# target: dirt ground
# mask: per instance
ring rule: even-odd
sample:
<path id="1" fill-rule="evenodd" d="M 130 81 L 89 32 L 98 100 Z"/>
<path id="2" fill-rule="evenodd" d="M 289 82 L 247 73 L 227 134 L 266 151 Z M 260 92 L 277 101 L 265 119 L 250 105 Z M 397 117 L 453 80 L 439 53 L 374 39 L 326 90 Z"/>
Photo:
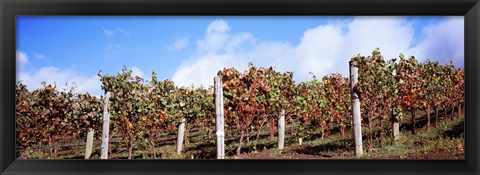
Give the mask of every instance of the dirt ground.
<path id="1" fill-rule="evenodd" d="M 336 152 L 323 152 L 320 154 L 310 154 L 296 153 L 294 148 L 290 147 L 284 151 L 283 154 L 271 154 L 262 152 L 254 154 L 243 154 L 239 156 L 231 156 L 230 159 L 350 159 L 345 157 L 351 156 L 352 155 L 346 152 L 342 153 Z M 451 159 L 460 160 L 465 159 L 464 152 L 460 150 L 456 152 L 442 151 L 434 152 L 430 152 L 426 154 L 418 153 L 408 153 L 404 155 L 383 156 L 371 158 L 372 159 L 396 159 L 394 160 L 403 159 L 416 159 L 427 160 L 431 159 L 438 160 L 453 160 Z M 302 146 L 300 146 L 294 146 L 298 148 Z"/>

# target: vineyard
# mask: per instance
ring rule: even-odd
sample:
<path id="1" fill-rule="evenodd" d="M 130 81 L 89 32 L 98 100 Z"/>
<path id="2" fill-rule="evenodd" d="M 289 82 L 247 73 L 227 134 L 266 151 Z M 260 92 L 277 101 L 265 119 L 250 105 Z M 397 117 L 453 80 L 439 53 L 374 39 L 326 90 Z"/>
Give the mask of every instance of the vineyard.
<path id="1" fill-rule="evenodd" d="M 458 129 L 456 123 L 463 126 L 464 80 L 464 70 L 454 67 L 452 63 L 443 65 L 432 61 L 419 62 L 413 57 L 406 58 L 401 54 L 398 59 L 385 60 L 377 48 L 370 56 L 353 56 L 350 64 L 359 69 L 357 81 L 353 85 L 350 77 L 335 73 L 319 78 L 312 74 L 311 80 L 297 83 L 293 80 L 294 72 L 280 72 L 272 68 L 257 67 L 250 63 L 247 70 L 242 72 L 233 68 L 228 68 L 218 71 L 217 75 L 221 80 L 226 158 L 268 158 L 267 153 L 277 158 L 292 158 L 284 155 L 297 147 L 305 148 L 302 154 L 313 155 L 321 155 L 323 150 L 337 148 L 341 145 L 345 156 L 334 156 L 334 158 L 353 158 L 354 144 L 352 104 L 353 94 L 357 94 L 360 103 L 361 135 L 366 157 L 381 153 L 381 150 L 394 147 L 399 143 L 414 142 L 407 139 L 418 139 L 433 133 L 450 132 L 444 127 L 451 126 L 462 134 L 452 134 L 459 138 L 448 140 L 463 147 L 463 128 Z M 105 95 L 98 97 L 88 94 L 76 93 L 74 89 L 60 90 L 54 85 L 44 83 L 42 88 L 30 91 L 20 81 L 16 85 L 16 133 L 17 157 L 23 159 L 84 159 L 88 131 L 94 132 L 92 158 L 99 160 L 105 111 L 109 116 L 108 139 L 108 159 L 155 159 L 165 158 L 188 159 L 214 159 L 216 154 L 215 139 L 218 135 L 216 128 L 216 95 L 214 87 L 179 87 L 169 80 L 159 80 L 153 71 L 151 81 L 146 81 L 139 77 L 132 77 L 132 71 L 124 67 L 117 75 L 111 75 L 98 73 L 104 91 L 109 93 L 109 98 L 105 100 Z M 427 144 L 443 144 L 426 140 Z"/>

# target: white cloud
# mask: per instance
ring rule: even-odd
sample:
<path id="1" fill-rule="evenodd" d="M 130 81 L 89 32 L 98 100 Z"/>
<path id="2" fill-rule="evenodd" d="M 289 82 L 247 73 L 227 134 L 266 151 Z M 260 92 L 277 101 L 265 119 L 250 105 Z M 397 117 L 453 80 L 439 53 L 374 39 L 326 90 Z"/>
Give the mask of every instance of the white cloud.
<path id="1" fill-rule="evenodd" d="M 224 47 L 225 51 L 225 52 L 230 53 L 240 52 L 244 51 L 242 47 L 242 46 L 245 42 L 249 44 L 253 44 L 255 43 L 255 39 L 253 35 L 251 33 L 243 32 L 244 33 L 239 33 L 234 35 L 230 37 L 228 43 L 227 41 Z"/>
<path id="2" fill-rule="evenodd" d="M 19 51 L 16 51 L 16 60 L 17 64 L 22 65 L 28 63 L 29 59 L 27 53 Z"/>
<path id="3" fill-rule="evenodd" d="M 17 77 L 17 81 L 21 81 L 25 84 L 29 90 L 34 90 L 42 87 L 41 82 L 45 82 L 48 84 L 52 84 L 56 83 L 58 90 L 62 90 L 66 89 L 68 90 L 72 87 L 76 87 L 75 90 L 77 92 L 84 93 L 88 92 L 93 95 L 98 95 L 102 94 L 100 78 L 96 75 L 86 76 L 79 73 L 73 70 L 62 70 L 52 66 L 49 67 L 43 67 L 33 72 L 20 72 Z"/>
<path id="4" fill-rule="evenodd" d="M 45 55 L 40 53 L 35 52 L 34 55 L 35 58 L 37 59 L 41 59 L 45 58 Z"/>
<path id="5" fill-rule="evenodd" d="M 219 19 L 215 20 L 211 23 L 209 25 L 206 30 L 207 34 L 216 33 L 225 33 L 229 31 L 230 31 L 231 27 L 223 20 L 217 20 Z"/>
<path id="6" fill-rule="evenodd" d="M 397 58 L 400 53 L 405 53 L 409 48 L 410 43 L 413 41 L 414 33 L 413 26 L 405 22 L 402 17 L 369 17 L 357 17 L 347 25 L 347 30 L 343 37 L 343 42 L 340 46 L 336 48 L 337 53 L 334 57 L 336 63 L 329 70 L 329 72 L 338 72 L 345 76 L 348 76 L 348 61 L 355 55 L 360 54 L 366 56 L 370 55 L 375 48 L 379 47 L 381 52 L 385 59 Z"/>
<path id="7" fill-rule="evenodd" d="M 429 26 L 423 29 L 423 33 L 426 37 L 418 43 L 416 47 L 411 49 L 410 52 L 411 54 L 416 56 L 420 60 L 424 60 L 428 59 L 437 61 L 444 64 L 448 63 L 448 60 L 452 59 L 455 65 L 459 67 L 464 67 L 464 21 L 463 17 L 448 17 L 446 20 L 434 25 Z"/>
<path id="8" fill-rule="evenodd" d="M 206 55 L 197 59 L 199 61 L 195 61 L 190 64 L 185 64 L 179 67 L 174 75 L 172 79 L 175 83 L 175 85 L 182 86 L 189 86 L 193 84 L 198 87 L 200 84 L 207 85 L 213 85 L 213 79 L 216 75 L 219 70 L 226 68 L 235 66 L 235 68 L 242 68 L 246 67 L 246 64 L 239 64 L 243 61 L 237 61 L 237 57 L 233 55 L 224 54 L 220 55 Z"/>
<path id="9" fill-rule="evenodd" d="M 177 39 L 173 45 L 169 48 L 176 51 L 179 51 L 183 49 L 189 45 L 189 37 L 183 37 L 178 39 Z"/>
<path id="10" fill-rule="evenodd" d="M 341 34 L 341 28 L 337 26 L 333 25 L 326 25 L 324 26 L 320 26 L 316 28 L 308 29 L 304 34 L 299 45 L 295 49 L 295 55 L 299 64 L 294 70 L 298 73 L 302 80 L 305 79 L 310 78 L 308 74 L 310 71 L 316 75 L 322 75 L 330 73 L 332 71 L 331 69 L 335 62 L 339 51 L 338 49 L 342 46 L 344 39 Z"/>
<path id="11" fill-rule="evenodd" d="M 135 66 L 131 68 L 132 72 L 132 77 L 138 76 L 142 78 L 144 78 L 144 74 L 143 71 L 141 71 L 137 66 L 136 68 Z"/>
<path id="12" fill-rule="evenodd" d="M 118 33 L 128 36 L 130 35 L 130 33 L 126 31 L 126 30 L 122 28 L 118 28 L 118 27 L 114 29 L 111 29 L 111 30 L 104 27 L 103 26 L 103 31 L 105 36 L 109 37 L 113 37 L 114 35 Z"/>
<path id="13" fill-rule="evenodd" d="M 248 62 L 252 62 L 257 66 L 273 66 L 280 71 L 293 71 L 295 82 L 303 81 L 311 79 L 310 71 L 318 77 L 337 72 L 348 77 L 348 62 L 355 54 L 370 55 L 374 48 L 379 47 L 382 54 L 386 59 L 397 58 L 400 53 L 408 54 L 416 52 L 421 55 L 419 51 L 441 53 L 436 51 L 431 45 L 435 44 L 442 45 L 442 48 L 448 47 L 452 56 L 463 58 L 463 39 L 463 29 L 461 34 L 456 32 L 449 33 L 449 30 L 463 28 L 459 21 L 446 22 L 436 26 L 429 26 L 426 31 L 439 34 L 428 34 L 418 47 L 411 49 L 410 46 L 414 37 L 414 29 L 412 24 L 407 22 L 401 17 L 356 17 L 352 20 L 341 23 L 333 21 L 327 24 L 308 29 L 304 32 L 298 45 L 292 45 L 288 42 L 272 41 L 258 41 L 251 33 L 243 32 L 233 34 L 229 33 L 231 28 L 224 20 L 214 20 L 207 28 L 204 38 L 197 41 L 197 53 L 182 64 L 172 78 L 177 85 L 188 86 L 192 84 L 197 85 L 213 85 L 213 78 L 220 69 L 234 67 L 242 71 L 246 69 Z M 436 42 L 435 38 L 447 38 L 451 44 L 443 46 L 442 42 Z"/>
<path id="14" fill-rule="evenodd" d="M 227 32 L 231 29 L 230 28 L 226 22 L 222 20 L 214 20 L 207 28 L 206 33 L 203 40 L 201 40 L 197 41 L 197 47 L 200 53 L 212 54 L 218 51 L 223 47 L 230 36 Z"/>

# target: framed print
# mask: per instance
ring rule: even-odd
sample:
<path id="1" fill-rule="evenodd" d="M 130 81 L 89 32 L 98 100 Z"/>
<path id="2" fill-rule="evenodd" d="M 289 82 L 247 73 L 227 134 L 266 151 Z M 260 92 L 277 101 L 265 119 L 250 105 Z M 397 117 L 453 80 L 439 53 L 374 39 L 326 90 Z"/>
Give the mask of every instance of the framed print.
<path id="1" fill-rule="evenodd" d="M 479 6 L 478 1 L 347 1 L 193 1 L 37 1 L 1 1 L 1 92 L 0 169 L 2 174 L 198 174 L 370 174 L 374 172 L 397 174 L 479 174 L 478 127 L 478 82 Z"/>

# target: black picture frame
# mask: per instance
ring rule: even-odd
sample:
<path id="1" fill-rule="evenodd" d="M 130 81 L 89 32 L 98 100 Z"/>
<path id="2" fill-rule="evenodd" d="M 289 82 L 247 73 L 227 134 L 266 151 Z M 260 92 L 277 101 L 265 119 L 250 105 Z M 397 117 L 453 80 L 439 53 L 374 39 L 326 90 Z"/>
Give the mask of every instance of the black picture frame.
<path id="1" fill-rule="evenodd" d="M 479 155 L 479 106 L 478 101 L 480 97 L 478 93 L 480 46 L 480 4 L 478 0 L 326 0 L 177 0 L 26 0 L 0 0 L 0 36 L 1 40 L 0 55 L 0 174 L 139 174 L 376 174 L 479 174 L 480 168 Z M 305 160 L 15 160 L 15 78 L 16 73 L 15 60 L 15 19 L 17 15 L 199 15 L 234 15 L 247 16 L 282 15 L 287 16 L 310 15 L 380 15 L 384 16 L 397 15 L 457 15 L 465 17 L 465 131 L 465 160 L 313 160 L 309 161 Z"/>

